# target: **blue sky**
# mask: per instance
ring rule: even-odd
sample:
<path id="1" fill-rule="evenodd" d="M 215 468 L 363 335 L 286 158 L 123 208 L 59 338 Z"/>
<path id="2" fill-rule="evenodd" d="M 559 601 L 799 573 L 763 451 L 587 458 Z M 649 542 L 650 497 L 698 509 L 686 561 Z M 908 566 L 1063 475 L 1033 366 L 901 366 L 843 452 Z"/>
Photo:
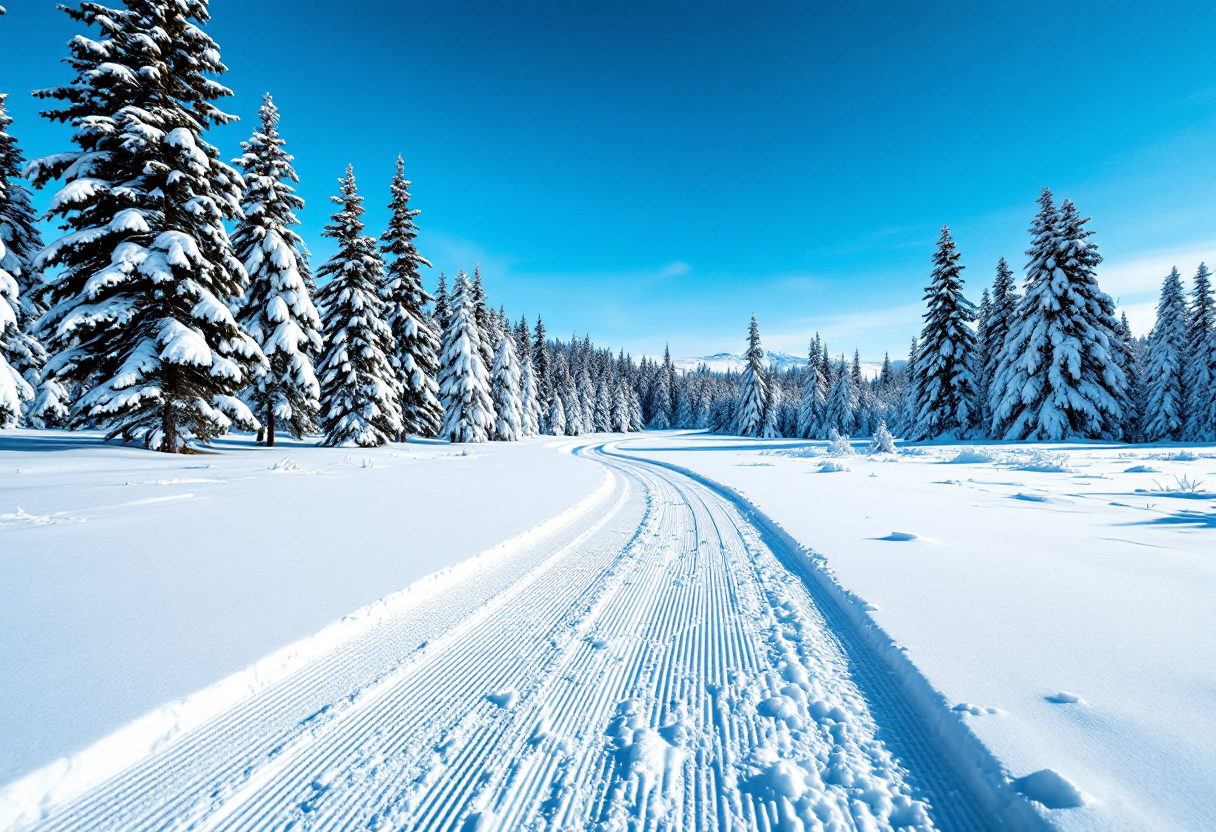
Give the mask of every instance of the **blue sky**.
<path id="1" fill-rule="evenodd" d="M 1045 184 L 1089 214 L 1106 262 L 1099 279 L 1145 330 L 1161 279 L 1172 264 L 1191 274 L 1201 258 L 1216 262 L 1216 6 L 1206 0 L 1171 2 L 737 2 L 387 2 L 287 0 L 213 0 L 210 27 L 231 70 L 221 79 L 236 92 L 226 107 L 243 119 L 210 136 L 229 158 L 252 128 L 261 93 L 273 92 L 308 203 L 302 231 L 318 262 L 333 250 L 320 235 L 341 170 L 352 162 L 369 208 L 369 231 L 380 232 L 395 156 L 403 154 L 420 218 L 420 250 L 449 274 L 480 261 L 492 301 L 516 317 L 543 313 L 551 332 L 589 331 L 597 342 L 653 355 L 669 340 L 677 356 L 741 350 L 749 313 L 757 314 L 767 348 L 799 352 L 817 329 L 835 350 L 901 354 L 920 325 L 921 298 L 939 228 L 949 222 L 962 253 L 969 293 L 977 299 L 1002 254 L 1020 270 L 1035 199 Z M 40 120 L 29 90 L 68 81 L 64 44 L 78 29 L 47 0 L 11 0 L 0 24 L 0 84 L 27 157 L 68 149 L 66 129 Z"/>

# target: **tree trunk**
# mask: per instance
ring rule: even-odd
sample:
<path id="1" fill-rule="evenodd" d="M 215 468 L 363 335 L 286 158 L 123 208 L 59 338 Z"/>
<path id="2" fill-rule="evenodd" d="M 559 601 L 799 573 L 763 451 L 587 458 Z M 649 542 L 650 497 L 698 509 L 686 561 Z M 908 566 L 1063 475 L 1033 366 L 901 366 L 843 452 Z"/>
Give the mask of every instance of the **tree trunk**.
<path id="1" fill-rule="evenodd" d="M 162 430 L 163 434 L 162 445 L 160 450 L 165 453 L 176 453 L 176 421 L 173 401 L 170 399 L 165 401 L 162 412 Z"/>
<path id="2" fill-rule="evenodd" d="M 267 406 L 266 437 L 266 447 L 275 447 L 275 421 L 274 406 L 273 402 L 269 402 Z"/>

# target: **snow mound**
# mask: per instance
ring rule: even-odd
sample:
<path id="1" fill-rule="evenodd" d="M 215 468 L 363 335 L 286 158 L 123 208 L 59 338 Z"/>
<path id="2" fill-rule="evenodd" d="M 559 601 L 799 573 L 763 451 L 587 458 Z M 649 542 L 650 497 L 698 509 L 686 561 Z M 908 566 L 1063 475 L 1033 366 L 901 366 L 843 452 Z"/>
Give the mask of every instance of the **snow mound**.
<path id="1" fill-rule="evenodd" d="M 1065 809 L 1083 807 L 1087 801 L 1086 796 L 1073 784 L 1053 769 L 1043 769 L 1013 781 L 1014 787 L 1018 792 L 1050 809 Z"/>
<path id="2" fill-rule="evenodd" d="M 1147 458 L 1162 461 L 1177 461 L 1186 462 L 1197 461 L 1203 457 L 1191 451 L 1183 450 L 1172 453 L 1160 453 L 1152 454 Z"/>
<path id="3" fill-rule="evenodd" d="M 1149 465 L 1137 465 L 1125 469 L 1124 473 L 1160 473 L 1159 469 Z"/>
<path id="4" fill-rule="evenodd" d="M 997 461 L 997 455 L 985 449 L 968 446 L 963 448 L 951 459 L 944 461 L 948 464 L 968 464 L 989 463 Z"/>
<path id="5" fill-rule="evenodd" d="M 1056 704 L 1075 704 L 1086 705 L 1087 703 L 1078 695 L 1064 691 L 1044 697 L 1049 702 Z"/>
<path id="6" fill-rule="evenodd" d="M 909 532 L 904 532 L 894 531 L 886 536 L 879 539 L 887 541 L 913 541 L 919 539 L 919 535 Z"/>
<path id="7" fill-rule="evenodd" d="M 959 703 L 953 707 L 953 711 L 963 714 L 974 716 L 996 715 L 1001 712 L 995 708 L 985 708 L 969 703 Z"/>
<path id="8" fill-rule="evenodd" d="M 84 518 L 73 517 L 62 514 L 51 514 L 45 515 L 31 514 L 18 507 L 15 513 L 0 514 L 0 530 L 25 526 L 39 526 L 60 523 L 74 523 L 84 522 Z"/>
<path id="9" fill-rule="evenodd" d="M 1007 455 L 1005 464 L 1016 470 L 1043 473 L 1074 473 L 1075 469 L 1068 466 L 1069 458 L 1067 454 L 1055 453 L 1041 449 L 1035 448 L 1026 450 L 1012 452 Z"/>
<path id="10" fill-rule="evenodd" d="M 829 473 L 848 472 L 852 470 L 842 463 L 830 460 L 828 460 L 821 463 L 819 470 L 819 473 Z"/>

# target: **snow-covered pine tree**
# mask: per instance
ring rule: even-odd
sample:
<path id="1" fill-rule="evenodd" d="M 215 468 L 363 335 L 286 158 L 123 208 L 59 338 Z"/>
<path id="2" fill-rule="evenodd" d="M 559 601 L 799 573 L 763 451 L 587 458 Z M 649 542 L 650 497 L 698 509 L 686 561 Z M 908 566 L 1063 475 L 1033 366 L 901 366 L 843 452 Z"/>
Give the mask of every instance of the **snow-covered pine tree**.
<path id="1" fill-rule="evenodd" d="M 768 400 L 768 392 L 766 385 L 764 363 L 765 355 L 762 347 L 756 319 L 753 314 L 749 325 L 748 342 L 741 382 L 740 404 L 737 410 L 734 431 L 741 436 L 759 436 L 763 428 L 764 415 Z"/>
<path id="2" fill-rule="evenodd" d="M 900 402 L 899 417 L 896 426 L 898 432 L 904 435 L 912 435 L 915 429 L 917 414 L 917 369 L 919 353 L 918 339 L 913 335 L 905 368 L 905 384 Z"/>
<path id="3" fill-rule="evenodd" d="M 1195 276 L 1188 317 L 1187 352 L 1184 377 L 1184 385 L 1186 400 L 1186 421 L 1182 438 L 1192 441 L 1209 441 L 1216 438 L 1216 426 L 1208 418 L 1208 403 L 1214 393 L 1213 384 L 1216 379 L 1216 356 L 1212 354 L 1210 345 L 1211 335 L 1216 329 L 1216 307 L 1213 303 L 1210 275 L 1205 263 L 1201 263 Z"/>
<path id="4" fill-rule="evenodd" d="M 322 350 L 320 319 L 304 280 L 308 251 L 292 226 L 300 223 L 294 212 L 305 204 L 290 185 L 299 181 L 278 131 L 279 112 L 268 92 L 259 110 L 260 126 L 242 146 L 244 153 L 234 161 L 244 170 L 245 189 L 242 201 L 243 216 L 232 238 L 234 249 L 249 277 L 249 284 L 237 306 L 237 320 L 260 346 L 269 363 L 255 367 L 243 398 L 262 420 L 267 447 L 275 444 L 276 428 L 281 425 L 297 438 L 316 429 L 316 418 L 320 405 L 320 389 L 313 363 Z"/>
<path id="5" fill-rule="evenodd" d="M 611 432 L 613 428 L 613 409 L 614 397 L 612 392 L 616 387 L 610 378 L 605 377 L 600 380 L 596 393 L 593 426 L 594 432 Z"/>
<path id="6" fill-rule="evenodd" d="M 976 387 L 973 373 L 975 361 L 975 334 L 968 325 L 975 319 L 975 306 L 963 296 L 959 256 L 948 228 L 944 226 L 935 252 L 932 278 L 924 296 L 928 306 L 920 339 L 921 349 L 917 370 L 917 421 L 911 436 L 917 439 L 932 439 L 940 437 L 964 438 L 974 431 L 978 418 Z"/>
<path id="7" fill-rule="evenodd" d="M 1216 437 L 1216 325 L 1208 334 L 1206 352 L 1209 360 L 1210 376 L 1209 392 L 1206 402 L 1202 404 L 1202 412 L 1206 414 L 1203 418 L 1203 436 L 1209 441 Z"/>
<path id="8" fill-rule="evenodd" d="M 667 374 L 660 365 L 655 375 L 650 391 L 650 419 L 647 427 L 654 430 L 666 430 L 672 427 L 670 407 L 671 397 Z"/>
<path id="9" fill-rule="evenodd" d="M 1145 395 L 1141 370 L 1142 358 L 1138 343 L 1132 335 L 1125 311 L 1116 327 L 1116 357 L 1127 381 L 1120 399 L 1120 405 L 1123 416 L 1120 427 L 1120 437 L 1123 441 L 1131 443 L 1140 441 L 1143 410 Z"/>
<path id="10" fill-rule="evenodd" d="M 473 280 L 471 286 L 471 291 L 476 317 L 481 339 L 480 343 L 481 355 L 484 364 L 487 369 L 492 367 L 494 356 L 494 345 L 496 341 L 492 330 L 493 322 L 488 308 L 486 294 L 480 273 L 479 264 L 475 264 Z"/>
<path id="11" fill-rule="evenodd" d="M 410 434 L 427 437 L 436 435 L 442 421 L 443 411 L 438 398 L 439 389 L 437 383 L 439 338 L 432 329 L 425 310 L 432 299 L 424 289 L 420 267 L 432 265 L 418 252 L 414 242 L 418 233 L 413 219 L 421 212 L 408 206 L 410 181 L 405 178 L 403 160 L 399 155 L 395 173 L 391 182 L 390 221 L 381 238 L 381 251 L 387 260 L 387 278 L 381 291 L 386 307 L 385 317 L 392 331 L 395 348 L 392 358 L 394 369 L 401 387 L 402 441 Z"/>
<path id="12" fill-rule="evenodd" d="M 457 276 L 450 301 L 448 326 L 444 333 L 439 376 L 440 393 L 445 415 L 440 434 L 453 442 L 485 442 L 491 437 L 495 421 L 487 366 L 482 363 L 480 338 L 481 330 L 476 321 L 476 304 L 467 275 L 462 270 Z"/>
<path id="13" fill-rule="evenodd" d="M 551 359 L 546 332 L 540 315 L 537 315 L 532 351 L 533 365 L 537 395 L 538 412 L 547 416 L 543 421 L 548 422 L 547 415 L 551 413 L 551 406 L 553 394 L 553 387 Z"/>
<path id="14" fill-rule="evenodd" d="M 36 426 L 54 426 L 62 423 L 68 417 L 67 392 L 54 378 L 43 377 L 42 369 L 47 359 L 46 351 L 33 333 L 35 325 L 46 309 L 40 298 L 41 276 L 33 271 L 32 264 L 43 246 L 28 191 L 19 180 L 24 160 L 16 141 L 9 131 L 12 120 L 5 111 L 6 94 L 0 94 L 0 241 L 6 252 L 0 255 L 0 268 L 10 275 L 17 287 L 14 308 L 16 326 L 5 337 L 10 366 L 22 375 L 35 394 L 23 407 L 25 421 Z"/>
<path id="15" fill-rule="evenodd" d="M 338 250 L 318 271 L 318 276 L 333 278 L 317 293 L 322 309 L 324 352 L 317 368 L 321 387 L 320 420 L 326 446 L 338 446 L 350 440 L 362 447 L 373 447 L 393 441 L 401 434 L 400 389 L 391 361 L 394 345 L 391 330 L 384 318 L 384 305 L 380 296 L 384 266 L 374 237 L 363 236 L 363 198 L 359 196 L 352 165 L 340 180 L 341 194 L 330 199 L 340 207 L 322 233 L 338 242 Z"/>
<path id="16" fill-rule="evenodd" d="M 822 369 L 818 345 L 813 342 L 809 352 L 808 365 L 804 373 L 802 391 L 798 416 L 798 437 L 806 439 L 815 438 L 818 434 L 825 413 L 828 393 L 828 384 Z"/>
<path id="17" fill-rule="evenodd" d="M 822 431 L 827 434 L 834 430 L 841 434 L 852 435 L 855 431 L 859 401 L 858 391 L 853 383 L 852 376 L 842 354 L 838 366 L 832 371 L 833 379 L 827 398 L 822 425 Z"/>
<path id="18" fill-rule="evenodd" d="M 1118 403 L 1125 393 L 1126 379 L 1118 363 L 1113 301 L 1099 289 L 1094 271 L 1101 259 L 1080 214 L 1067 199 L 1057 213 L 1050 190 L 1044 189 L 1039 201 L 1040 210 L 1032 224 L 1026 287 L 1001 351 L 990 397 L 993 404 L 994 435 L 1009 440 L 1058 440 L 1070 437 L 1110 439 L 1121 435 L 1123 414 Z"/>
<path id="19" fill-rule="evenodd" d="M 624 386 L 628 407 L 628 425 L 625 431 L 632 432 L 639 432 L 643 430 L 644 426 L 640 399 L 635 388 L 629 384 L 625 384 Z"/>
<path id="20" fill-rule="evenodd" d="M 584 419 L 577 387 L 570 372 L 568 353 L 558 352 L 554 357 L 553 369 L 554 383 L 554 397 L 562 400 L 565 419 L 565 436 L 576 436 L 584 434 Z"/>
<path id="21" fill-rule="evenodd" d="M 534 436 L 540 432 L 541 415 L 537 393 L 532 357 L 532 348 L 529 329 L 526 318 L 521 318 L 513 333 L 521 375 L 520 393 L 521 399 L 521 430 L 523 436 Z"/>
<path id="22" fill-rule="evenodd" d="M 524 421 L 521 397 L 521 375 L 515 353 L 514 336 L 508 331 L 502 334 L 495 358 L 491 380 L 491 394 L 495 417 L 493 438 L 498 441 L 517 441 L 524 436 Z"/>
<path id="23" fill-rule="evenodd" d="M 1149 337 L 1147 355 L 1147 398 L 1143 429 L 1146 441 L 1181 440 L 1186 420 L 1184 374 L 1188 350 L 1187 339 L 1187 311 L 1185 297 L 1178 270 L 1174 268 L 1164 281 L 1157 310 L 1156 323 Z"/>
<path id="24" fill-rule="evenodd" d="M 892 454 L 896 453 L 896 448 L 894 440 L 888 429 L 885 421 L 880 421 L 874 432 L 870 448 L 870 454 Z"/>
<path id="25" fill-rule="evenodd" d="M 980 389 L 983 399 L 980 404 L 981 420 L 979 428 L 983 435 L 992 437 L 993 419 L 992 387 L 998 368 L 1000 354 L 1014 317 L 1019 300 L 1014 275 L 1003 257 L 998 260 L 990 301 L 990 306 L 981 340 L 976 336 L 983 361 L 982 374 L 983 380 Z"/>
<path id="26" fill-rule="evenodd" d="M 34 400 L 34 391 L 10 360 L 10 341 L 19 335 L 18 319 L 19 299 L 17 282 L 4 268 L 0 267 L 0 430 L 16 425 L 21 415 L 23 403 Z M 7 253 L 4 240 L 0 238 L 0 264 Z"/>
<path id="27" fill-rule="evenodd" d="M 587 359 L 579 361 L 580 365 L 578 373 L 577 386 L 580 408 L 583 420 L 582 425 L 582 433 L 595 433 L 595 423 L 594 419 L 596 402 L 595 390 L 590 378 Z"/>
<path id="28" fill-rule="evenodd" d="M 206 0 L 180 0 L 174 3 L 128 0 L 126 8 L 110 9 L 94 3 L 63 8 L 73 20 L 100 29 L 100 39 L 79 35 L 69 42 L 73 82 L 35 94 L 63 104 L 43 115 L 73 125 L 76 150 L 33 161 L 25 171 L 39 188 L 60 177 L 65 181 L 49 208 L 69 232 L 41 252 L 32 271 L 61 270 L 47 288 L 48 311 L 40 320 L 39 333 L 52 355 L 44 370 L 48 377 L 87 388 L 72 407 L 71 426 L 100 425 L 113 437 L 140 438 L 146 446 L 172 453 L 227 431 L 234 421 L 253 430 L 258 422 L 235 394 L 248 385 L 250 369 L 266 360 L 257 344 L 235 320 L 226 303 L 244 292 L 247 275 L 234 253 L 223 221 L 240 217 L 241 178 L 202 137 L 207 128 L 233 120 L 212 103 L 232 93 L 210 77 L 225 72 L 216 43 L 202 30 L 209 17 Z"/>
<path id="29" fill-rule="evenodd" d="M 566 435 L 566 419 L 562 399 L 560 395 L 553 395 L 552 398 L 551 406 L 547 420 L 548 433 L 555 436 L 561 436 Z"/>
<path id="30" fill-rule="evenodd" d="M 449 320 L 449 307 L 447 286 L 444 272 L 441 270 L 437 283 L 432 317 L 436 329 L 441 335 L 446 330 Z"/>
<path id="31" fill-rule="evenodd" d="M 766 439 L 781 438 L 781 433 L 778 422 L 782 403 L 782 390 L 775 366 L 769 368 L 766 380 L 766 386 L 768 393 L 760 434 L 761 437 Z"/>
<path id="32" fill-rule="evenodd" d="M 989 341 L 987 333 L 992 311 L 990 296 L 986 286 L 982 292 L 976 320 L 973 377 L 975 382 L 977 415 L 976 420 L 976 429 L 983 435 L 987 434 L 984 417 L 990 378 L 987 370 Z"/>

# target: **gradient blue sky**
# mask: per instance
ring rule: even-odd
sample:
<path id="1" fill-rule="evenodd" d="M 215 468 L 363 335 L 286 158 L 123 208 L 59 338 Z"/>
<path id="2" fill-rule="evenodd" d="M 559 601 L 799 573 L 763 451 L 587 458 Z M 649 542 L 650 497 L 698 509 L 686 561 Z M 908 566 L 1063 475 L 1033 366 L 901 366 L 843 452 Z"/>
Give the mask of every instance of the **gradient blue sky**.
<path id="1" fill-rule="evenodd" d="M 229 158 L 252 128 L 261 93 L 273 92 L 308 203 L 302 231 L 318 262 L 333 250 L 320 235 L 339 174 L 351 161 L 368 204 L 369 231 L 380 232 L 394 159 L 403 154 L 420 218 L 420 250 L 450 274 L 480 261 L 491 298 L 513 316 L 543 314 L 552 332 L 587 331 L 599 342 L 653 355 L 669 340 L 677 357 L 741 349 L 749 313 L 757 314 L 767 348 L 801 353 L 814 330 L 825 334 L 832 349 L 901 356 L 920 325 L 921 297 L 939 228 L 949 222 L 962 253 L 969 293 L 977 299 L 1002 254 L 1020 270 L 1035 199 L 1045 184 L 1089 214 L 1106 262 L 1099 276 L 1142 332 L 1150 325 L 1156 292 L 1171 263 L 1192 274 L 1200 259 L 1216 260 L 1216 5 L 1207 0 L 1164 2 L 905 2 L 555 2 L 213 0 L 210 28 L 231 71 L 221 79 L 236 92 L 226 107 L 243 119 L 210 135 Z M 64 44 L 78 29 L 48 0 L 9 0 L 0 25 L 0 81 L 27 157 L 66 150 L 68 131 L 38 118 L 29 90 L 68 81 Z"/>

